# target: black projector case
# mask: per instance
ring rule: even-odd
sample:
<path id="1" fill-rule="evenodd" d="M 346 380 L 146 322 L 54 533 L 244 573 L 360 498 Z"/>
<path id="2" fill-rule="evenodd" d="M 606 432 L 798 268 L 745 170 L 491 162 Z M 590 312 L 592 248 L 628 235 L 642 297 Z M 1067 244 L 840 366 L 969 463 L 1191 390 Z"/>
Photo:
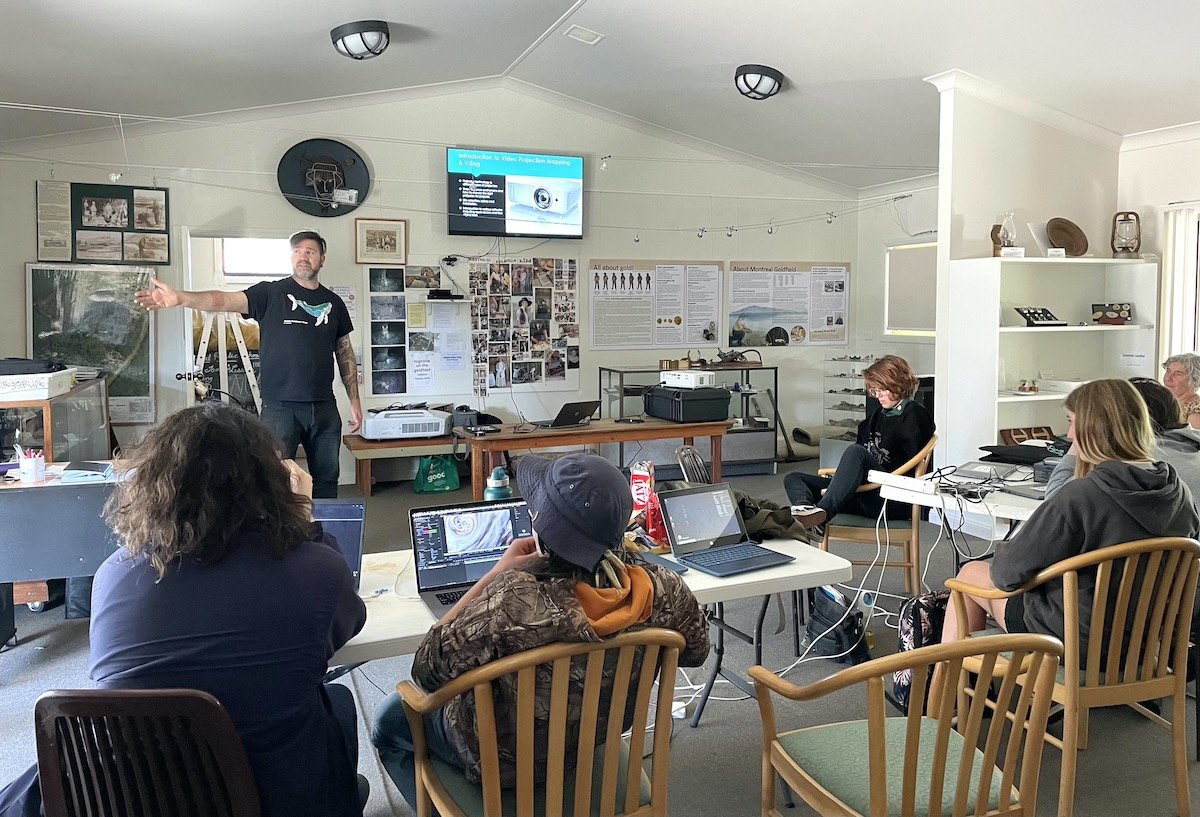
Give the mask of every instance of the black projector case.
<path id="1" fill-rule="evenodd" d="M 686 389 L 656 385 L 647 387 L 643 395 L 644 401 L 644 412 L 649 416 L 676 422 L 699 422 L 728 420 L 730 392 L 722 388 L 708 388 Z"/>

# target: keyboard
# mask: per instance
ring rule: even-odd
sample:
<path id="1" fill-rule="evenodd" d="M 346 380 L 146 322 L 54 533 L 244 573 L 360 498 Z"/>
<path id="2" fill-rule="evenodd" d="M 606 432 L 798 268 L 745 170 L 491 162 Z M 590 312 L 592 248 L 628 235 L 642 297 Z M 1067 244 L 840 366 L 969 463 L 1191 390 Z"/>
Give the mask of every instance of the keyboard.
<path id="1" fill-rule="evenodd" d="M 686 561 L 697 566 L 715 566 L 739 561 L 764 555 L 776 555 L 776 552 L 752 543 L 718 547 L 686 554 Z"/>
<path id="2" fill-rule="evenodd" d="M 467 591 L 465 589 L 453 591 L 441 592 L 435 594 L 437 599 L 444 605 L 452 605 L 460 599 Z"/>

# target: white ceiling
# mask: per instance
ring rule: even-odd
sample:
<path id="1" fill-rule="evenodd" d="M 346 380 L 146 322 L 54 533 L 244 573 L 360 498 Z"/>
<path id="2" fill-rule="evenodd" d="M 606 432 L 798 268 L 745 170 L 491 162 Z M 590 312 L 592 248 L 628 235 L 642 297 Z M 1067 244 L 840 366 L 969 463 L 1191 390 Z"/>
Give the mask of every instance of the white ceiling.
<path id="1" fill-rule="evenodd" d="M 398 3 L 381 0 L 157 0 L 2 0 L 5 47 L 0 52 L 0 142 L 114 125 L 112 119 L 16 108 L 20 105 L 159 117 L 177 117 L 502 75 L 718 146 L 858 188 L 933 173 L 937 166 L 938 92 L 922 78 L 956 68 L 1115 134 L 1124 135 L 1200 120 L 1200 51 L 1193 42 L 1200 27 L 1200 2 L 1176 0 L 1141 5 L 1113 0 L 924 0 L 920 2 L 773 0 L 418 0 Z M 391 23 L 392 46 L 378 59 L 356 63 L 334 52 L 327 31 L 339 23 L 375 17 Z M 788 78 L 779 96 L 759 103 L 741 98 L 733 88 L 733 68 L 744 62 L 768 63 Z M 574 23 L 606 35 L 598 45 L 587 46 L 562 35 Z"/>

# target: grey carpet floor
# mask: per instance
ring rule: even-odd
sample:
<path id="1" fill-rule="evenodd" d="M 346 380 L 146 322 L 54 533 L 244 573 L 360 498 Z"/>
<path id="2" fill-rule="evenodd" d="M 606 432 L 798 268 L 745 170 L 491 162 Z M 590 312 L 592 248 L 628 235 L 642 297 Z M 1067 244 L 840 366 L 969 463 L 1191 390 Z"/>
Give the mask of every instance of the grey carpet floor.
<path id="1" fill-rule="evenodd" d="M 730 683 L 720 681 L 697 729 L 684 720 L 673 721 L 670 812 L 680 815 L 759 815 L 761 734 L 756 704 Z M 1175 813 L 1169 735 L 1126 707 L 1093 712 L 1089 748 L 1080 754 L 1075 813 L 1081 815 L 1163 815 Z M 87 621 L 64 621 L 62 606 L 37 614 L 17 608 L 18 647 L 0 652 L 0 783 L 6 782 L 35 760 L 31 706 L 45 689 L 87 687 Z M 359 707 L 360 769 L 373 787 L 366 817 L 411 813 L 378 764 L 369 741 L 371 711 L 399 680 L 409 677 L 409 657 L 368 662 L 339 681 L 353 688 Z M 409 482 L 380 485 L 369 503 L 367 551 L 375 552 L 407 547 L 407 508 L 469 499 L 469 491 L 432 496 L 415 495 Z M 900 570 L 858 569 L 855 580 L 882 591 L 872 627 L 876 656 L 895 650 L 895 613 L 903 588 Z M 817 703 L 779 706 L 780 727 L 787 728 L 863 717 L 862 691 L 853 689 Z M 777 671 L 795 664 L 790 625 L 773 608 L 768 615 L 763 661 Z M 952 570 L 952 551 L 945 541 L 935 545 L 937 529 L 926 524 L 923 537 L 930 584 L 939 584 Z M 1059 751 L 1047 746 L 1043 759 L 1038 814 L 1055 814 L 1060 761 Z M 783 502 L 782 469 L 814 469 L 815 462 L 781 467 L 781 475 L 733 477 L 732 482 L 750 494 Z M 809 659 L 790 669 L 786 677 L 803 684 L 836 672 L 841 666 L 824 659 Z M 752 627 L 759 601 L 747 600 L 727 605 L 727 615 L 744 629 Z M 726 666 L 743 669 L 753 663 L 752 647 L 732 639 L 727 641 Z M 676 699 L 688 700 L 706 675 L 707 667 L 679 673 Z M 1193 762 L 1190 781 L 1193 801 L 1200 792 L 1200 776 Z M 1194 752 L 1194 737 L 1189 731 L 1189 751 Z M 812 813 L 800 804 L 795 814 Z"/>

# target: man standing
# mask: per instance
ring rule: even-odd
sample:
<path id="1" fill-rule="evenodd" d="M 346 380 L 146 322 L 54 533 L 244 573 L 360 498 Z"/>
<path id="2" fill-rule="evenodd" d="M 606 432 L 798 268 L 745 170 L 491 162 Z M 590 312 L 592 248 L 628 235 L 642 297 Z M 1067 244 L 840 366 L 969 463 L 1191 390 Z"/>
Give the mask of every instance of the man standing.
<path id="1" fill-rule="evenodd" d="M 318 276 L 325 261 L 326 241 L 315 231 L 300 231 L 290 237 L 293 276 L 281 280 L 258 283 L 241 292 L 176 290 L 158 279 L 150 278 L 151 288 L 136 293 L 136 303 L 150 310 L 181 306 L 208 312 L 236 312 L 259 321 L 262 409 L 260 418 L 280 439 L 283 458 L 293 459 L 298 446 L 303 445 L 314 484 L 313 497 L 337 497 L 341 424 L 332 387 L 334 357 L 351 405 L 350 432 L 358 431 L 362 420 L 357 368 L 350 336 L 353 326 L 342 298 L 319 283 Z"/>

